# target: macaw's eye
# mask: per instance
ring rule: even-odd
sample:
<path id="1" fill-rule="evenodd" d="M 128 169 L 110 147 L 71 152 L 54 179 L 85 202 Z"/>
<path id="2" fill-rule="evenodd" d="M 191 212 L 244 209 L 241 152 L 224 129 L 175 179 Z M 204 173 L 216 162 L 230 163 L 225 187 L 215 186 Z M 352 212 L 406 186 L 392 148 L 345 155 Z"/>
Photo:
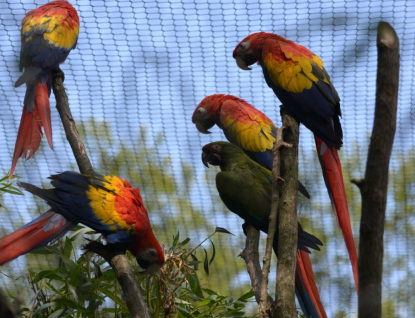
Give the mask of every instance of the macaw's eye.
<path id="1" fill-rule="evenodd" d="M 240 44 L 240 50 L 244 50 L 246 46 L 245 42 L 244 42 Z"/>
<path id="2" fill-rule="evenodd" d="M 222 147 L 219 145 L 213 145 L 212 148 L 217 152 L 221 152 Z"/>

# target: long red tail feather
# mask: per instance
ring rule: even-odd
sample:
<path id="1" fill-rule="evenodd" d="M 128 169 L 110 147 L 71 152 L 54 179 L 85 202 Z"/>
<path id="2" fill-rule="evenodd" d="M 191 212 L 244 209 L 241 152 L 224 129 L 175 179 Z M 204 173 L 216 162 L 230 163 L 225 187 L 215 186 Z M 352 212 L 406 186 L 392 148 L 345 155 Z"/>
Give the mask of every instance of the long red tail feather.
<path id="1" fill-rule="evenodd" d="M 32 112 L 28 112 L 26 103 L 24 106 L 15 146 L 9 178 L 12 178 L 19 157 L 22 156 L 27 160 L 34 156 L 35 153 L 39 147 L 42 136 L 42 126 L 44 127 L 45 133 L 50 147 L 53 149 L 52 136 L 52 132 L 49 97 L 49 92 L 47 84 L 43 85 L 39 80 L 36 87 L 34 107 Z"/>
<path id="2" fill-rule="evenodd" d="M 323 305 L 321 301 L 318 289 L 315 282 L 314 275 L 311 262 L 310 257 L 308 253 L 298 249 L 297 256 L 296 285 L 303 283 L 306 290 L 314 305 L 318 313 L 320 318 L 328 318 Z"/>
<path id="3" fill-rule="evenodd" d="M 68 221 L 62 216 L 53 212 L 49 211 L 25 226 L 10 234 L 0 239 L 0 266 L 34 249 L 45 245 L 54 240 L 59 238 L 76 225 Z"/>
<path id="4" fill-rule="evenodd" d="M 327 189 L 331 200 L 333 209 L 336 216 L 338 225 L 342 231 L 352 267 L 355 283 L 357 293 L 358 291 L 358 261 L 357 252 L 352 231 L 348 207 L 341 166 L 337 151 L 335 148 L 327 146 L 319 137 L 315 136 L 315 139 L 318 155 Z"/>

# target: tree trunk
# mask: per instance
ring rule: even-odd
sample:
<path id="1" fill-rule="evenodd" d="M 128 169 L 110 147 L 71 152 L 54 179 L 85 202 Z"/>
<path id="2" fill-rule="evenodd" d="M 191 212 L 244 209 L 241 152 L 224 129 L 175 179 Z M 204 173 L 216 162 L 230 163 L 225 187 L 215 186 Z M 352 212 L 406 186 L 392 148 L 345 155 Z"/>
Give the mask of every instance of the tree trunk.
<path id="1" fill-rule="evenodd" d="M 399 41 L 394 30 L 388 23 L 380 22 L 378 28 L 377 44 L 378 48 L 378 66 L 375 115 L 372 135 L 368 155 L 365 176 L 363 180 L 353 181 L 360 189 L 362 197 L 362 213 L 360 227 L 359 261 L 358 265 L 359 275 L 359 295 L 358 306 L 359 318 L 381 318 L 382 292 L 383 236 L 386 204 L 387 200 L 388 171 L 389 163 L 396 126 L 397 102 L 399 79 Z"/>

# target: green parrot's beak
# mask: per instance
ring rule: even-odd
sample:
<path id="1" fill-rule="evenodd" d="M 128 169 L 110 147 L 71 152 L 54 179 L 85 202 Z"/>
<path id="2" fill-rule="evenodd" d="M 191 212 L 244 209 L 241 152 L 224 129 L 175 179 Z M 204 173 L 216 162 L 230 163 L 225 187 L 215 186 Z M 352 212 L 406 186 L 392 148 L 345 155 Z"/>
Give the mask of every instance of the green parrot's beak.
<path id="1" fill-rule="evenodd" d="M 207 145 L 202 148 L 202 158 L 201 158 L 204 165 L 209 168 L 209 164 L 217 166 L 221 165 L 220 164 L 220 155 L 212 152 L 209 146 L 208 147 Z"/>
<path id="2" fill-rule="evenodd" d="M 214 155 L 211 153 L 205 153 L 203 150 L 201 158 L 204 165 L 208 168 L 209 168 L 209 163 L 208 165 L 210 158 Z"/>

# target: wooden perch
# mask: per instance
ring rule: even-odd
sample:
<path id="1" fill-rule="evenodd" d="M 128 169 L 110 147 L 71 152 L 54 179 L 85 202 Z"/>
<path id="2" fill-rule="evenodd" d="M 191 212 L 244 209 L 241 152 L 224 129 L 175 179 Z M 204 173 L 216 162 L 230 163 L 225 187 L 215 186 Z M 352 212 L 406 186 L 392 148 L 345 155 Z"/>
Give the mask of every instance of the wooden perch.
<path id="1" fill-rule="evenodd" d="M 387 198 L 388 172 L 390 157 L 396 128 L 397 102 L 399 82 L 399 40 L 393 28 L 387 22 L 380 22 L 378 28 L 377 44 L 378 50 L 378 64 L 376 98 L 375 115 L 371 141 L 369 147 L 365 176 L 363 180 L 352 180 L 360 188 L 362 199 L 362 210 L 360 230 L 359 261 L 358 265 L 359 275 L 359 288 L 358 313 L 361 318 L 381 317 L 382 291 L 383 238 L 385 214 Z"/>
<path id="2" fill-rule="evenodd" d="M 260 232 L 252 226 L 248 225 L 247 227 L 246 244 L 245 248 L 239 256 L 244 259 L 251 282 L 251 284 L 255 297 L 257 303 L 259 304 L 261 300 L 261 288 L 262 272 L 260 263 L 259 258 L 259 253 L 258 248 L 259 244 Z M 265 304 L 265 308 L 269 308 L 274 300 L 271 297 L 267 295 L 266 303 Z"/>
<path id="3" fill-rule="evenodd" d="M 109 245 L 105 246 L 97 242 L 91 242 L 85 246 L 86 250 L 93 252 L 101 256 L 111 265 L 122 288 L 126 301 L 126 303 L 132 317 L 137 318 L 150 318 L 149 310 L 143 298 L 141 290 L 135 277 L 125 253 L 125 249 L 119 246 Z M 77 129 L 69 107 L 68 98 L 63 83 L 62 77 L 57 76 L 53 80 L 53 90 L 56 100 L 56 107 L 60 115 L 65 131 L 67 139 L 69 142 L 77 162 L 81 174 L 94 175 L 95 173 Z"/>
<path id="4" fill-rule="evenodd" d="M 276 297 L 272 315 L 274 317 L 297 317 L 295 298 L 295 276 L 297 256 L 298 227 L 297 218 L 298 175 L 298 156 L 299 126 L 298 122 L 286 112 L 285 107 L 281 106 L 281 116 L 283 121 L 284 133 L 284 141 L 292 146 L 289 147 L 283 147 L 280 152 L 281 159 L 280 168 L 280 177 L 285 180 L 279 187 L 278 220 L 278 251 Z M 274 175 L 274 183 L 276 183 L 276 175 Z"/>

